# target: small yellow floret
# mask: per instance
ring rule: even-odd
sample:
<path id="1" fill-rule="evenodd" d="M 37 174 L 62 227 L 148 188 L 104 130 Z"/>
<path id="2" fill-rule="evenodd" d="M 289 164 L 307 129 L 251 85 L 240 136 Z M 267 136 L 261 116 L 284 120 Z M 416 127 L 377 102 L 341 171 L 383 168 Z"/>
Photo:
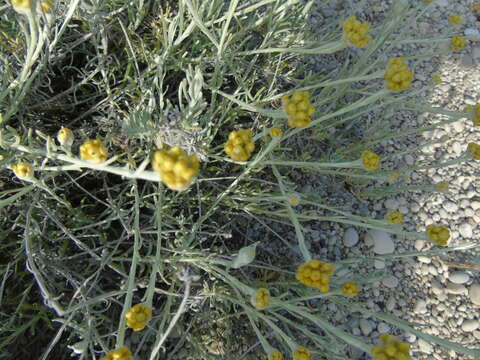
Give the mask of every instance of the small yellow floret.
<path id="1" fill-rule="evenodd" d="M 270 291 L 266 288 L 258 288 L 255 293 L 252 295 L 251 300 L 252 305 L 257 309 L 261 310 L 266 308 L 269 304 L 271 299 Z"/>
<path id="2" fill-rule="evenodd" d="M 40 5 L 41 9 L 43 12 L 48 13 L 50 12 L 52 7 L 54 6 L 54 2 L 51 0 L 42 0 L 41 2 L 40 0 Z"/>
<path id="3" fill-rule="evenodd" d="M 451 49 L 454 51 L 458 51 L 462 49 L 466 46 L 467 42 L 467 40 L 462 36 L 454 36 L 451 41 Z"/>
<path id="4" fill-rule="evenodd" d="M 34 171 L 31 165 L 25 162 L 17 162 L 11 166 L 11 168 L 15 175 L 20 179 L 25 180 L 29 180 L 33 178 Z"/>
<path id="5" fill-rule="evenodd" d="M 307 263 L 303 264 L 297 269 L 296 278 L 299 281 L 303 284 L 307 286 L 315 288 L 322 292 L 327 292 L 330 290 L 329 285 L 329 280 L 330 276 L 334 274 L 334 268 L 332 264 L 331 264 L 314 259 Z"/>
<path id="6" fill-rule="evenodd" d="M 285 96 L 282 97 L 282 103 L 283 109 L 288 116 L 288 126 L 293 127 L 302 128 L 308 126 L 311 122 L 311 117 L 315 112 L 316 108 L 311 105 L 309 93 L 305 91 L 295 91 L 291 97 Z"/>
<path id="7" fill-rule="evenodd" d="M 373 347 L 371 352 L 372 356 L 375 360 L 411 360 L 409 344 L 403 342 L 388 334 L 382 333 L 380 337 L 381 344 L 379 346 Z"/>
<path id="8" fill-rule="evenodd" d="M 116 350 L 111 351 L 104 357 L 100 360 L 131 360 L 132 358 L 132 354 L 129 349 L 125 346 L 122 347 Z"/>
<path id="9" fill-rule="evenodd" d="M 370 24 L 366 22 L 364 23 L 360 22 L 355 16 L 351 16 L 344 21 L 343 26 L 343 30 L 344 36 L 348 42 L 358 47 L 364 48 L 372 39 L 368 32 L 370 28 Z"/>
<path id="10" fill-rule="evenodd" d="M 442 83 L 443 81 L 440 75 L 436 74 L 432 76 L 432 80 L 436 85 L 437 83 L 437 85 Z"/>
<path id="11" fill-rule="evenodd" d="M 60 144 L 67 147 L 72 145 L 74 137 L 72 130 L 71 130 L 68 128 L 63 127 L 58 131 L 57 135 L 57 139 Z"/>
<path id="12" fill-rule="evenodd" d="M 441 182 L 437 184 L 437 187 L 438 191 L 443 192 L 447 190 L 449 186 L 449 184 L 444 182 Z"/>
<path id="13" fill-rule="evenodd" d="M 31 0 L 11 0 L 11 3 L 15 10 L 18 11 L 17 8 L 22 9 L 31 9 L 32 5 L 32 4 Z"/>
<path id="14" fill-rule="evenodd" d="M 379 166 L 381 161 L 380 156 L 370 151 L 367 150 L 362 152 L 362 163 L 365 169 L 370 171 L 378 169 Z"/>
<path id="15" fill-rule="evenodd" d="M 104 162 L 107 158 L 107 149 L 103 145 L 100 140 L 88 140 L 83 143 L 80 147 L 80 155 L 83 160 L 93 163 L 100 163 Z"/>
<path id="16" fill-rule="evenodd" d="M 392 211 L 386 215 L 385 219 L 390 223 L 395 224 L 402 223 L 404 219 L 404 214 L 397 210 L 394 210 Z"/>
<path id="17" fill-rule="evenodd" d="M 255 148 L 255 146 L 252 135 L 252 129 L 241 129 L 239 130 L 230 132 L 228 139 L 224 146 L 224 150 L 231 159 L 235 161 L 247 161 L 251 156 Z"/>
<path id="18" fill-rule="evenodd" d="M 477 105 L 473 106 L 471 110 L 472 114 L 472 121 L 475 127 L 476 126 L 480 126 L 480 104 L 475 104 Z"/>
<path id="19" fill-rule="evenodd" d="M 454 25 L 458 25 L 463 23 L 463 17 L 458 15 L 452 15 L 448 17 L 449 24 L 450 23 Z"/>
<path id="20" fill-rule="evenodd" d="M 126 312 L 125 316 L 127 320 L 127 326 L 131 328 L 134 331 L 139 331 L 143 330 L 149 321 L 152 317 L 152 309 L 142 304 L 137 304 L 131 308 L 128 312 Z"/>
<path id="21" fill-rule="evenodd" d="M 468 144 L 467 151 L 470 153 L 474 160 L 480 160 L 480 145 L 472 142 Z"/>
<path id="22" fill-rule="evenodd" d="M 359 292 L 359 288 L 357 284 L 353 281 L 349 281 L 342 286 L 341 289 L 342 294 L 348 297 L 355 297 L 357 296 Z"/>
<path id="23" fill-rule="evenodd" d="M 408 67 L 404 62 L 404 57 L 397 57 L 389 60 L 387 70 L 384 75 L 386 82 L 386 86 L 389 90 L 396 91 L 401 91 L 407 89 L 410 85 L 413 79 L 413 72 L 410 71 Z"/>
<path id="24" fill-rule="evenodd" d="M 429 225 L 428 227 L 427 225 L 426 233 L 429 239 L 433 242 L 441 246 L 446 246 L 448 243 L 449 238 L 450 240 L 450 233 L 449 229 L 445 226 L 441 225 Z"/>
<path id="25" fill-rule="evenodd" d="M 309 360 L 310 358 L 310 351 L 307 349 L 301 346 L 294 351 L 293 358 L 295 360 Z"/>
<path id="26" fill-rule="evenodd" d="M 297 196 L 293 195 L 292 194 L 289 198 L 289 201 L 290 205 L 294 207 L 298 205 L 299 204 L 299 200 Z"/>
<path id="27" fill-rule="evenodd" d="M 399 176 L 397 172 L 393 171 L 389 176 L 389 180 L 392 181 L 393 181 L 397 180 Z"/>
<path id="28" fill-rule="evenodd" d="M 154 153 L 152 160 L 152 166 L 155 171 L 159 172 L 162 181 L 169 189 L 180 191 L 185 190 L 190 185 L 200 169 L 200 164 L 198 158 L 195 154 L 189 155 L 181 148 L 178 145 L 169 149 L 159 150 Z"/>
<path id="29" fill-rule="evenodd" d="M 281 360 L 283 359 L 283 355 L 277 350 L 273 350 L 268 356 L 268 360 Z"/>
<path id="30" fill-rule="evenodd" d="M 268 132 L 269 135 L 273 137 L 279 137 L 281 136 L 283 132 L 281 128 L 276 127 L 271 129 Z"/>

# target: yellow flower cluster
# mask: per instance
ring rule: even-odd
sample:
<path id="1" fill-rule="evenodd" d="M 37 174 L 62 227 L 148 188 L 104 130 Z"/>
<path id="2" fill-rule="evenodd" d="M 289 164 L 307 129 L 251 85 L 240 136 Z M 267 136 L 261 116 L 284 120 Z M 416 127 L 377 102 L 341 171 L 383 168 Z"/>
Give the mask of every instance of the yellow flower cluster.
<path id="1" fill-rule="evenodd" d="M 450 46 L 453 51 L 458 51 L 462 49 L 466 46 L 467 42 L 467 40 L 462 36 L 454 36 L 451 40 Z"/>
<path id="2" fill-rule="evenodd" d="M 362 159 L 362 163 L 365 169 L 370 171 L 375 170 L 379 167 L 381 160 L 380 161 L 380 156 L 370 151 L 366 150 L 367 151 L 363 151 L 361 159 Z"/>
<path id="3" fill-rule="evenodd" d="M 350 281 L 342 285 L 341 290 L 342 294 L 348 297 L 355 297 L 357 296 L 359 292 L 359 288 L 357 284 L 353 281 Z"/>
<path id="4" fill-rule="evenodd" d="M 104 357 L 100 360 L 131 360 L 132 358 L 132 354 L 129 349 L 125 346 L 122 347 L 116 350 L 111 351 Z"/>
<path id="5" fill-rule="evenodd" d="M 251 300 L 252 305 L 257 309 L 261 310 L 266 308 L 269 305 L 271 298 L 269 290 L 266 288 L 258 288 L 255 293 L 252 295 Z"/>
<path id="6" fill-rule="evenodd" d="M 283 356 L 279 351 L 275 350 L 268 355 L 268 360 L 282 360 L 283 358 Z"/>
<path id="7" fill-rule="evenodd" d="M 449 229 L 445 226 L 441 225 L 429 225 L 428 227 L 427 225 L 426 233 L 429 239 L 433 242 L 441 246 L 446 246 L 450 237 L 450 233 Z"/>
<path id="8" fill-rule="evenodd" d="M 252 135 L 252 129 L 241 129 L 239 130 L 230 132 L 228 139 L 224 146 L 225 152 L 229 155 L 232 160 L 237 161 L 247 161 L 250 157 L 255 148 L 255 146 Z"/>
<path id="9" fill-rule="evenodd" d="M 328 292 L 330 288 L 329 287 L 330 276 L 334 274 L 334 268 L 332 264 L 331 264 L 314 259 L 307 263 L 301 265 L 298 269 L 296 275 L 296 279 L 305 285 L 315 288 L 322 292 Z"/>
<path id="10" fill-rule="evenodd" d="M 472 116 L 472 120 L 475 126 L 480 126 L 480 104 L 477 104 L 473 107 L 472 112 L 473 112 Z"/>
<path id="11" fill-rule="evenodd" d="M 385 216 L 386 221 L 392 224 L 395 224 L 402 223 L 404 219 L 404 214 L 397 210 L 394 210 L 389 213 Z"/>
<path id="12" fill-rule="evenodd" d="M 296 360 L 309 360 L 310 358 L 310 352 L 309 350 L 305 348 L 300 346 L 295 351 L 293 355 L 293 359 Z"/>
<path id="13" fill-rule="evenodd" d="M 397 57 L 389 60 L 388 65 L 387 71 L 385 73 L 384 77 L 386 81 L 386 87 L 390 90 L 395 91 L 399 91 L 407 89 L 410 85 L 413 79 L 413 72 L 411 72 L 406 64 L 404 63 L 405 59 L 404 57 Z"/>
<path id="14" fill-rule="evenodd" d="M 189 155 L 179 146 L 175 146 L 171 148 L 157 151 L 153 154 L 152 162 L 152 166 L 155 171 L 159 172 L 162 182 L 170 189 L 179 191 L 184 190 L 190 185 L 193 179 L 197 174 L 200 168 L 200 164 L 198 158 L 195 154 Z"/>
<path id="15" fill-rule="evenodd" d="M 107 158 L 107 151 L 106 147 L 102 144 L 100 140 L 86 140 L 80 147 L 80 155 L 82 159 L 89 162 L 98 164 L 104 162 Z"/>
<path id="16" fill-rule="evenodd" d="M 21 14 L 26 14 L 31 11 L 32 5 L 32 0 L 11 0 L 11 3 L 15 11 Z M 40 8 L 43 12 L 48 13 L 50 12 L 54 4 L 52 0 L 41 0 L 39 3 Z"/>
<path id="17" fill-rule="evenodd" d="M 345 38 L 352 44 L 362 48 L 366 46 L 372 39 L 372 38 L 368 33 L 370 26 L 367 22 L 363 23 L 358 20 L 355 16 L 348 17 L 343 23 L 343 29 Z"/>
<path id="18" fill-rule="evenodd" d="M 128 312 L 126 312 L 125 316 L 127 320 L 127 326 L 131 328 L 134 331 L 139 331 L 143 330 L 149 321 L 152 317 L 152 310 L 148 307 L 142 304 L 137 304 L 131 308 Z"/>
<path id="19" fill-rule="evenodd" d="M 437 83 L 437 85 L 442 83 L 443 81 L 440 75 L 436 74 L 432 76 L 432 80 L 436 85 Z"/>
<path id="20" fill-rule="evenodd" d="M 474 160 L 480 160 L 480 145 L 472 142 L 468 144 L 467 151 L 470 153 Z"/>
<path id="21" fill-rule="evenodd" d="M 443 192 L 447 190 L 449 186 L 449 184 L 447 183 L 441 182 L 437 184 L 437 187 L 438 191 Z"/>
<path id="22" fill-rule="evenodd" d="M 452 15 L 448 17 L 449 24 L 450 23 L 454 25 L 458 25 L 463 23 L 463 17 L 458 15 Z"/>
<path id="23" fill-rule="evenodd" d="M 295 91 L 291 97 L 286 95 L 282 97 L 282 105 L 284 110 L 288 116 L 288 126 L 292 127 L 301 128 L 308 126 L 311 122 L 311 117 L 315 112 L 315 107 L 311 105 L 309 93 L 305 91 Z"/>
<path id="24" fill-rule="evenodd" d="M 380 335 L 380 339 L 381 343 L 379 346 L 373 347 L 372 351 L 372 355 L 375 360 L 411 360 L 410 349 L 408 344 L 397 339 L 393 336 L 385 333 Z"/>
<path id="25" fill-rule="evenodd" d="M 49 13 L 54 5 L 53 1 L 51 0 L 43 0 L 40 2 L 40 6 L 42 10 L 46 13 Z"/>
<path id="26" fill-rule="evenodd" d="M 63 146 L 64 146 L 68 147 L 72 145 L 74 138 L 73 131 L 68 128 L 63 127 L 58 131 L 57 135 L 57 139 L 59 143 Z"/>
<path id="27" fill-rule="evenodd" d="M 271 137 L 280 137 L 283 133 L 282 129 L 277 127 L 276 127 L 269 130 L 268 133 Z"/>
<path id="28" fill-rule="evenodd" d="M 14 173 L 19 179 L 24 180 L 29 180 L 33 178 L 34 171 L 31 165 L 25 162 L 17 162 L 11 166 L 11 168 Z"/>

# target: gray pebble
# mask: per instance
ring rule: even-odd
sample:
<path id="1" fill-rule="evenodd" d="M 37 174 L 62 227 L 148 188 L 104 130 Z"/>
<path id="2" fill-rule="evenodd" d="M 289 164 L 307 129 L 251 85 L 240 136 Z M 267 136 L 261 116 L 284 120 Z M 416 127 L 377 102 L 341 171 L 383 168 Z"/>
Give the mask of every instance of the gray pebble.
<path id="1" fill-rule="evenodd" d="M 459 230 L 460 235 L 465 238 L 471 238 L 473 234 L 472 227 L 470 224 L 466 223 L 460 225 Z"/>
<path id="2" fill-rule="evenodd" d="M 418 314 L 423 314 L 427 312 L 427 305 L 425 301 L 426 300 L 420 299 L 419 301 L 418 299 L 414 307 L 413 311 Z"/>
<path id="3" fill-rule="evenodd" d="M 470 299 L 475 305 L 479 305 L 480 307 L 480 284 L 473 284 L 469 289 L 469 295 Z"/>
<path id="4" fill-rule="evenodd" d="M 373 330 L 373 324 L 369 321 L 365 319 L 361 319 L 359 324 L 360 326 L 361 332 L 362 330 L 363 335 L 368 336 Z"/>
<path id="5" fill-rule="evenodd" d="M 456 271 L 448 275 L 449 282 L 450 281 L 455 284 L 464 284 L 468 282 L 470 278 L 470 276 L 466 273 L 462 271 Z"/>
<path id="6" fill-rule="evenodd" d="M 468 321 L 464 321 L 461 327 L 463 331 L 467 332 L 471 332 L 477 329 L 478 329 L 479 325 L 480 325 L 478 320 L 466 320 Z"/>
<path id="7" fill-rule="evenodd" d="M 351 247 L 355 246 L 358 242 L 359 240 L 359 236 L 357 231 L 353 228 L 348 228 L 345 232 L 343 239 L 344 245 L 347 247 Z"/>
<path id="8" fill-rule="evenodd" d="M 446 290 L 448 293 L 458 295 L 466 293 L 467 289 L 466 290 L 465 286 L 459 284 L 455 284 L 451 282 L 448 282 L 446 288 Z"/>

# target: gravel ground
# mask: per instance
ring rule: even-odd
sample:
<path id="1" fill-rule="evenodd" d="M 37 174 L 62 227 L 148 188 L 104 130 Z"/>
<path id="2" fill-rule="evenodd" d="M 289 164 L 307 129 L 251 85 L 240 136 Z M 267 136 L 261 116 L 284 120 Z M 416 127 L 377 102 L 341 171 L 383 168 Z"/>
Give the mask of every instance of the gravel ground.
<path id="1" fill-rule="evenodd" d="M 388 312 L 407 320 L 421 324 L 424 332 L 467 345 L 479 347 L 480 339 L 480 252 L 475 249 L 432 257 L 420 256 L 398 261 L 377 261 L 369 268 L 360 269 L 360 273 L 366 274 L 374 269 L 383 269 L 390 275 L 387 279 L 374 284 L 374 288 L 363 291 L 362 298 L 372 310 Z M 478 164 L 465 162 L 454 166 L 414 172 L 411 177 L 411 184 L 447 182 L 450 186 L 445 193 L 411 192 L 365 205 L 359 202 L 352 196 L 348 199 L 344 199 L 355 212 L 381 217 L 390 210 L 397 209 L 405 214 L 404 230 L 424 232 L 427 225 L 441 223 L 448 225 L 452 232 L 451 244 L 456 245 L 467 242 L 479 243 L 480 227 L 480 183 L 476 179 L 479 173 Z M 439 74 L 444 81 L 433 90 L 425 93 L 424 100 L 434 106 L 439 106 L 449 110 L 460 110 L 480 102 L 480 42 L 470 42 L 466 48 L 459 52 L 435 57 L 415 69 L 415 87 L 431 83 L 432 75 Z M 374 250 L 382 253 L 429 250 L 433 246 L 422 240 L 407 240 L 378 231 L 369 231 L 353 228 L 342 228 L 336 224 L 327 228 L 320 224 L 310 229 L 312 244 L 319 242 L 318 257 L 343 258 L 351 256 L 374 255 Z M 385 145 L 403 149 L 446 136 L 450 138 L 442 143 L 426 147 L 416 154 L 404 156 L 403 161 L 408 165 L 454 159 L 462 155 L 469 141 L 480 141 L 480 131 L 473 128 L 470 121 L 464 119 L 455 123 L 424 134 L 422 138 L 401 138 Z M 464 18 L 464 22 L 457 30 L 457 34 L 474 35 L 480 33 L 480 11 L 475 13 L 475 4 L 480 8 L 480 2 L 475 0 L 434 0 L 434 5 L 410 32 L 418 37 L 434 37 L 448 27 L 447 16 L 457 14 Z M 403 334 L 403 338 L 411 343 L 414 359 L 471 359 L 463 355 L 450 352 L 419 339 L 414 334 Z M 375 341 L 379 333 L 395 331 L 388 325 L 367 317 L 359 319 L 342 318 L 342 314 L 334 317 L 340 322 L 345 321 L 354 334 L 368 337 Z M 357 9 L 356 14 L 375 22 L 389 8 L 392 1 L 376 0 L 367 0 L 368 8 Z M 398 114 L 398 123 L 418 128 L 442 120 L 442 116 L 424 115 L 414 117 L 409 114 Z M 315 7 L 312 22 L 320 22 L 337 8 L 345 5 L 348 1 L 332 0 L 329 7 Z M 422 51 L 420 46 L 411 45 L 396 49 L 394 56 Z M 360 359 L 365 356 L 352 348 L 351 358 Z M 336 311 L 336 307 L 330 304 L 329 310 Z M 307 188 L 315 188 L 317 184 L 309 184 Z M 335 67 L 335 60 L 327 58 L 331 63 Z M 326 62 L 324 57 L 314 61 Z"/>

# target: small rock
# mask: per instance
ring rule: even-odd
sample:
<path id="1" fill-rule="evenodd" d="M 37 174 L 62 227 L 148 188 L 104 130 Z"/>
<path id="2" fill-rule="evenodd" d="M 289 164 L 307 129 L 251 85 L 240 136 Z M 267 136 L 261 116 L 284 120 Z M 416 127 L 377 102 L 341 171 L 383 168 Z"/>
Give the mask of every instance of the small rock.
<path id="1" fill-rule="evenodd" d="M 399 205 L 397 200 L 391 199 L 387 199 L 384 204 L 386 209 L 397 209 Z"/>
<path id="2" fill-rule="evenodd" d="M 396 301 L 394 297 L 392 295 L 388 300 L 386 304 L 386 308 L 390 313 L 394 309 L 396 305 Z M 380 329 L 379 332 L 381 332 Z"/>
<path id="3" fill-rule="evenodd" d="M 359 323 L 361 331 L 362 331 L 363 335 L 368 336 L 373 330 L 373 326 L 371 322 L 365 319 L 361 319 Z"/>
<path id="4" fill-rule="evenodd" d="M 412 166 L 414 164 L 414 160 L 413 156 L 408 154 L 408 155 L 405 156 L 405 162 L 408 164 L 406 165 Z"/>
<path id="5" fill-rule="evenodd" d="M 470 67 L 474 64 L 474 60 L 472 56 L 468 54 L 464 54 L 461 58 L 461 64 L 466 67 Z M 460 153 L 456 151 L 455 150 L 455 148 L 454 151 L 455 153 Z"/>
<path id="6" fill-rule="evenodd" d="M 357 231 L 353 228 L 349 228 L 345 231 L 343 239 L 344 241 L 344 245 L 347 247 L 351 247 L 355 246 L 358 242 L 359 240 L 359 236 Z"/>
<path id="7" fill-rule="evenodd" d="M 459 228 L 459 232 L 462 237 L 467 238 L 471 238 L 473 234 L 472 227 L 470 224 L 466 223 L 464 224 L 462 224 Z"/>
<path id="8" fill-rule="evenodd" d="M 469 297 L 473 304 L 478 305 L 480 306 L 480 284 L 473 284 L 469 289 Z"/>
<path id="9" fill-rule="evenodd" d="M 417 251 L 421 251 L 423 248 L 425 244 L 425 240 L 423 240 L 419 239 L 414 242 L 414 246 Z"/>
<path id="10" fill-rule="evenodd" d="M 392 276 L 382 281 L 383 285 L 389 288 L 395 288 L 398 286 L 399 282 L 399 280 L 394 276 Z"/>
<path id="11" fill-rule="evenodd" d="M 452 213 L 457 211 L 458 210 L 458 206 L 454 203 L 450 201 L 443 203 L 443 206 L 446 211 Z"/>
<path id="12" fill-rule="evenodd" d="M 374 267 L 377 269 L 384 269 L 385 267 L 385 262 L 381 260 L 374 260 Z"/>
<path id="13" fill-rule="evenodd" d="M 473 47 L 472 53 L 472 57 L 477 60 L 480 59 L 480 47 L 475 47 L 474 49 Z"/>
<path id="14" fill-rule="evenodd" d="M 378 332 L 381 333 L 388 333 L 390 332 L 390 328 L 388 324 L 384 323 L 380 323 L 377 328 Z"/>
<path id="15" fill-rule="evenodd" d="M 480 35 L 480 31 L 478 29 L 474 28 L 466 28 L 464 31 L 465 36 L 476 36 Z"/>
<path id="16" fill-rule="evenodd" d="M 450 282 L 448 282 L 446 288 L 446 290 L 448 293 L 457 295 L 466 293 L 467 289 L 463 285 L 457 284 Z"/>
<path id="17" fill-rule="evenodd" d="M 418 345 L 421 352 L 425 353 L 430 354 L 433 352 L 433 346 L 429 343 L 422 339 L 419 339 L 418 341 Z"/>
<path id="18" fill-rule="evenodd" d="M 366 241 L 368 237 L 372 243 L 373 242 L 374 247 L 373 250 L 376 254 L 388 254 L 393 252 L 395 248 L 394 243 L 389 233 L 379 230 L 369 230 L 366 235 Z"/>
<path id="19" fill-rule="evenodd" d="M 468 320 L 463 322 L 462 326 L 461 326 L 463 331 L 467 332 L 471 332 L 477 329 L 479 326 L 480 325 L 478 320 Z"/>
<path id="20" fill-rule="evenodd" d="M 431 283 L 432 292 L 436 295 L 442 294 L 444 289 L 441 283 L 436 280 L 432 280 Z"/>
<path id="21" fill-rule="evenodd" d="M 430 264 L 431 262 L 431 258 L 424 256 L 418 256 L 417 259 L 421 262 L 426 264 Z"/>
<path id="22" fill-rule="evenodd" d="M 449 274 L 448 278 L 452 283 L 457 284 L 464 284 L 468 282 L 470 278 L 470 277 L 467 273 L 460 271 L 456 271 L 450 274 Z"/>
<path id="23" fill-rule="evenodd" d="M 421 299 L 417 301 L 414 307 L 413 311 L 418 314 L 422 314 L 427 312 L 427 306 L 426 302 L 422 299 Z"/>

